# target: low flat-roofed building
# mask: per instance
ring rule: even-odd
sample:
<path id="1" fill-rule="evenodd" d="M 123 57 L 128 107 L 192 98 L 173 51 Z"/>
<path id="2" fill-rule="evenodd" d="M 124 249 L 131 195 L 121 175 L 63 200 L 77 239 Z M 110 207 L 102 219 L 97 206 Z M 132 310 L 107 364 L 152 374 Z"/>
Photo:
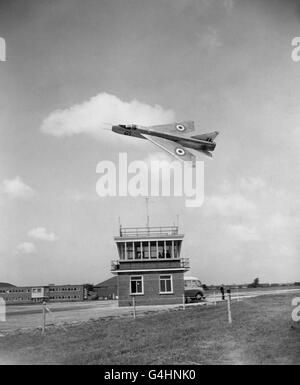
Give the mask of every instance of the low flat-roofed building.
<path id="1" fill-rule="evenodd" d="M 43 302 L 47 297 L 47 291 L 45 287 L 41 286 L 34 286 L 29 287 L 28 286 L 24 287 L 0 287 L 0 297 L 4 299 L 7 304 L 30 303 Z"/>
<path id="2" fill-rule="evenodd" d="M 7 304 L 19 304 L 40 303 L 44 301 L 49 302 L 65 302 L 82 301 L 87 299 L 87 291 L 84 285 L 53 285 L 49 286 L 35 286 L 17 287 L 13 286 L 5 287 L 0 287 L 0 298 L 3 298 Z"/>

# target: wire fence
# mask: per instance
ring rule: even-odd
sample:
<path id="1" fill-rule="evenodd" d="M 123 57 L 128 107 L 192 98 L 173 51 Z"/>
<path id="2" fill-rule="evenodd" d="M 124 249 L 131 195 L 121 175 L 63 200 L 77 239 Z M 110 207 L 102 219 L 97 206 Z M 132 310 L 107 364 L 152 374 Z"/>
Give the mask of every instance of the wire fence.
<path id="1" fill-rule="evenodd" d="M 229 291 L 225 290 L 224 294 L 219 291 L 205 291 L 203 297 L 187 295 L 188 294 L 176 295 L 170 293 L 152 296 L 136 295 L 132 295 L 126 299 L 119 299 L 107 301 L 87 301 L 81 302 L 76 305 L 73 303 L 68 306 L 62 303 L 44 303 L 34 306 L 32 314 L 28 309 L 28 316 L 15 316 L 14 318 L 10 315 L 6 323 L 14 322 L 18 319 L 22 320 L 22 324 L 32 328 L 34 324 L 41 329 L 44 335 L 48 327 L 53 326 L 60 327 L 67 332 L 66 325 L 69 324 L 88 321 L 108 317 L 117 317 L 122 316 L 131 317 L 134 319 L 144 316 L 152 312 L 156 312 L 167 311 L 172 309 L 185 310 L 193 308 L 193 306 L 203 305 L 218 306 L 218 304 L 224 304 L 222 314 L 227 314 L 229 324 L 234 323 L 234 313 L 231 308 L 232 302 L 239 302 L 245 299 L 245 303 L 254 308 L 260 306 L 253 302 L 246 301 L 247 299 L 256 296 L 246 292 L 244 293 L 234 288 Z M 19 310 L 14 308 L 15 313 L 10 312 L 10 314 L 18 314 Z M 2 331 L 9 330 L 5 327 Z M 6 308 L 3 307 L 3 313 Z"/>
<path id="2" fill-rule="evenodd" d="M 7 330 L 21 324 L 26 328 L 34 327 L 34 325 L 40 328 L 44 335 L 47 329 L 53 326 L 61 328 L 67 331 L 65 326 L 68 324 L 84 322 L 93 319 L 123 316 L 136 318 L 145 316 L 147 313 L 166 311 L 173 309 L 185 310 L 194 306 L 209 305 L 217 306 L 218 303 L 230 300 L 228 311 L 229 313 L 231 301 L 240 301 L 239 293 L 225 293 L 225 299 L 222 298 L 222 294 L 216 291 L 212 292 L 204 292 L 204 296 L 181 294 L 165 293 L 158 295 L 149 296 L 139 295 L 132 295 L 126 299 L 119 298 L 115 300 L 105 301 L 87 301 L 76 303 L 62 303 L 44 302 L 36 305 L 30 310 L 25 308 L 22 319 L 18 315 L 19 310 L 14 308 L 9 313 L 10 315 L 8 320 L 10 327 L 3 328 Z"/>
<path id="3" fill-rule="evenodd" d="M 184 294 L 181 296 L 163 295 L 159 298 L 147 298 L 147 301 L 141 297 L 134 295 L 129 299 L 119 299 L 115 301 L 117 307 L 118 305 L 118 311 L 114 316 L 122 315 L 126 315 L 135 319 L 140 316 L 144 316 L 147 312 L 152 312 L 177 308 L 185 310 L 189 306 L 193 304 L 212 304 L 212 301 L 208 301 L 204 298 L 200 299 L 196 296 L 187 298 Z M 45 302 L 41 306 L 41 328 L 42 334 L 45 334 L 48 326 L 55 324 L 63 329 L 67 332 L 67 330 L 62 323 L 57 322 L 55 312 L 52 311 L 49 304 Z M 217 299 L 214 304 L 217 305 Z M 109 309 L 108 305 L 107 309 Z"/>

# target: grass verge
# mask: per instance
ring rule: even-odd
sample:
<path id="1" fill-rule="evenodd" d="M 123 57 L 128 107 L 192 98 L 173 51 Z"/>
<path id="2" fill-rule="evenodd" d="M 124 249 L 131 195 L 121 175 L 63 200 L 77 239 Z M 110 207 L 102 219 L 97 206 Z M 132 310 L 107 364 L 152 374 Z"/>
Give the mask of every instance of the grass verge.
<path id="1" fill-rule="evenodd" d="M 40 330 L 18 332 L 0 338 L 0 363 L 31 364 L 164 364 L 300 364 L 300 325 L 291 325 L 291 301 L 294 294 L 279 295 L 263 296 L 232 303 L 233 325 L 228 324 L 225 302 L 214 306 L 196 306 L 188 307 L 184 310 L 169 310 L 158 314 L 138 315 L 138 319 L 122 318 L 99 319 L 69 326 L 65 330 L 57 328 L 49 328 L 43 337 Z"/>

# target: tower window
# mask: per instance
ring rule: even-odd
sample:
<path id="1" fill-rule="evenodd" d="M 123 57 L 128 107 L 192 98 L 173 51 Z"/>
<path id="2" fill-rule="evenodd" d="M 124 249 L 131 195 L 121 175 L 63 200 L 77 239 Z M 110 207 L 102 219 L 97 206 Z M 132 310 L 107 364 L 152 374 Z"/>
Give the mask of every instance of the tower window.
<path id="1" fill-rule="evenodd" d="M 160 278 L 160 292 L 161 294 L 168 293 L 173 293 L 173 288 L 172 275 L 161 275 Z"/>
<path id="2" fill-rule="evenodd" d="M 131 276 L 130 281 L 130 294 L 133 295 L 140 294 L 144 294 L 143 276 Z"/>

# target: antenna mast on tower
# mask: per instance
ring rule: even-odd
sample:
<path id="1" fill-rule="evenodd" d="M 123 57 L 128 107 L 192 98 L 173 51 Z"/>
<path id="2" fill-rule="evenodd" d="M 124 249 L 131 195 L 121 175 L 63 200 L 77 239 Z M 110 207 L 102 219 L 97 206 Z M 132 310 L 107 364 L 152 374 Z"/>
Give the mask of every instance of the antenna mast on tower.
<path id="1" fill-rule="evenodd" d="M 120 237 L 121 235 L 122 227 L 120 215 L 118 218 L 119 227 Z"/>
<path id="2" fill-rule="evenodd" d="M 150 226 L 149 210 L 149 199 L 150 199 L 149 197 L 145 197 L 146 207 L 146 226 L 148 230 Z"/>

